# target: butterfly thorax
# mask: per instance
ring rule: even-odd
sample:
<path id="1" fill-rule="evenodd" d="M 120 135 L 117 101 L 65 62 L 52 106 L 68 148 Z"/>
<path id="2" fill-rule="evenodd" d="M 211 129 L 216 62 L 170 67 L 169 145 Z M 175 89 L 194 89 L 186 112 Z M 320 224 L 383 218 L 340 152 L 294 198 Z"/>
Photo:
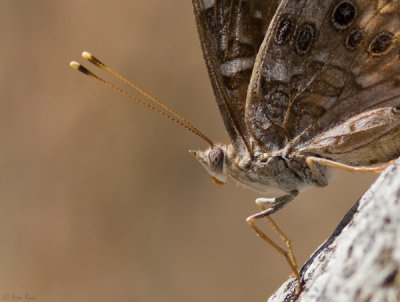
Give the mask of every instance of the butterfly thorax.
<path id="1" fill-rule="evenodd" d="M 322 186 L 326 183 L 321 184 L 312 173 L 305 160 L 305 157 L 290 157 L 282 150 L 272 153 L 257 152 L 254 156 L 246 152 L 237 152 L 230 143 L 229 145 L 214 146 L 204 151 L 190 151 L 208 172 L 216 183 L 221 184 L 226 184 L 231 177 L 241 184 L 252 189 L 263 193 L 265 197 L 275 197 L 287 194 L 295 190 L 299 191 L 309 186 Z M 321 167 L 320 171 L 323 179 L 327 180 L 327 170 Z"/>

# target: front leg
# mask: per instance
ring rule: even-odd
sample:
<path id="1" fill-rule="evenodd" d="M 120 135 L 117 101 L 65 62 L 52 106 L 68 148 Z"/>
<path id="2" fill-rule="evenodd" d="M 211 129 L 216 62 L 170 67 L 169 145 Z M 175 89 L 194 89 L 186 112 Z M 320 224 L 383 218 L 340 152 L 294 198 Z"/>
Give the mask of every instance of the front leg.
<path id="1" fill-rule="evenodd" d="M 301 290 L 301 283 L 297 262 L 294 255 L 293 249 L 291 243 L 289 239 L 272 219 L 270 215 L 276 212 L 281 209 L 298 195 L 298 191 L 294 189 L 290 194 L 282 196 L 275 198 L 258 198 L 255 203 L 259 206 L 262 211 L 247 218 L 246 221 L 250 226 L 257 234 L 260 237 L 271 245 L 275 249 L 284 256 L 290 267 L 294 275 L 297 280 L 298 284 L 296 292 L 299 294 Z M 276 232 L 287 247 L 287 250 L 282 248 L 255 225 L 255 221 L 262 218 L 266 218 L 275 232 Z M 272 206 L 266 209 L 266 205 Z"/>

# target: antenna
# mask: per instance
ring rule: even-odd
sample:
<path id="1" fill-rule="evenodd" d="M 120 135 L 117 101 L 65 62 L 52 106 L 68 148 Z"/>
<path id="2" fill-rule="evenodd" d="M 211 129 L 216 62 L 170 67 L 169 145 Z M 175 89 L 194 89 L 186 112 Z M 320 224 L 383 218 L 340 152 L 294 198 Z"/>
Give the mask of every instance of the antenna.
<path id="1" fill-rule="evenodd" d="M 70 62 L 70 67 L 77 70 L 109 87 L 127 97 L 133 101 L 138 103 L 158 113 L 193 133 L 207 142 L 210 146 L 214 146 L 214 143 L 191 123 L 185 119 L 173 110 L 152 96 L 118 73 L 114 71 L 98 59 L 88 52 L 84 51 L 81 56 L 98 67 L 110 73 L 114 76 L 127 84 L 146 98 L 151 101 L 154 105 L 141 99 L 136 97 L 115 85 L 98 76 L 77 62 L 73 61 Z"/>

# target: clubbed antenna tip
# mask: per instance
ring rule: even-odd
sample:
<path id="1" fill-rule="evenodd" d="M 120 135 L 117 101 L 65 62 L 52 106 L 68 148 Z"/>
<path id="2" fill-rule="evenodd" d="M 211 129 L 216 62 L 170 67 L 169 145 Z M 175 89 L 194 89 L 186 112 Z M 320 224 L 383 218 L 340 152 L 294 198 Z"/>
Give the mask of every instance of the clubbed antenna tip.
<path id="1" fill-rule="evenodd" d="M 101 78 L 90 71 L 79 63 L 75 61 L 70 61 L 70 67 L 79 71 L 95 79 L 117 91 L 126 96 L 132 100 L 143 105 L 151 110 L 155 111 L 178 124 L 184 128 L 190 131 L 204 140 L 212 146 L 214 146 L 212 141 L 189 122 L 173 110 L 150 95 L 141 89 L 121 75 L 111 69 L 90 53 L 87 51 L 82 51 L 82 57 L 98 67 L 110 73 L 119 79 L 126 83 L 145 97 L 150 101 L 150 103 L 143 100 L 134 96 L 122 89 Z"/>

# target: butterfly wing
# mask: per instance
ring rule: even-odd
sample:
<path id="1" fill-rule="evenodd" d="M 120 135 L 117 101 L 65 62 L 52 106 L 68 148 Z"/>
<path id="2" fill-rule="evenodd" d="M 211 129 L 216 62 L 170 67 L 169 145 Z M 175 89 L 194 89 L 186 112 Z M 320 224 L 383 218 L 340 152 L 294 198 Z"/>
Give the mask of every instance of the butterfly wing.
<path id="1" fill-rule="evenodd" d="M 387 162 L 394 159 L 400 155 L 400 110 L 390 106 L 376 109 L 368 110 L 352 117 L 322 133 L 316 136 L 296 150 L 294 154 L 302 156 L 309 154 L 327 158 L 353 166 L 365 166 Z"/>
<path id="2" fill-rule="evenodd" d="M 275 0 L 250 0 L 246 1 L 236 0 L 193 0 L 194 11 L 202 48 L 209 74 L 214 90 L 216 101 L 233 144 L 238 151 L 244 148 L 250 151 L 249 144 L 249 135 L 244 120 L 245 104 L 247 90 L 257 53 L 279 1 Z"/>
<path id="3" fill-rule="evenodd" d="M 252 135 L 266 151 L 274 151 L 286 147 L 292 151 L 299 150 L 304 154 L 311 153 L 332 158 L 345 163 L 362 164 L 366 161 L 352 154 L 350 143 L 356 141 L 363 145 L 381 128 L 364 126 L 362 133 L 349 130 L 351 125 L 362 119 L 364 112 L 372 124 L 377 124 L 383 111 L 375 110 L 400 104 L 400 66 L 398 58 L 399 46 L 397 38 L 400 30 L 399 1 L 384 1 L 346 0 L 344 1 L 286 1 L 282 2 L 261 46 L 255 65 L 247 97 L 246 112 L 246 123 Z M 348 151 L 344 154 L 336 141 L 346 138 Z M 332 129 L 336 140 L 324 140 L 316 138 L 327 134 Z M 389 142 L 398 133 L 392 129 L 387 137 Z M 371 155 L 367 162 L 379 161 L 380 157 Z M 400 153 L 394 144 L 388 154 Z M 381 126 L 393 124 L 393 118 L 388 118 Z M 323 150 L 329 144 L 330 156 Z M 362 122 L 357 122 L 358 127 L 362 127 Z"/>

